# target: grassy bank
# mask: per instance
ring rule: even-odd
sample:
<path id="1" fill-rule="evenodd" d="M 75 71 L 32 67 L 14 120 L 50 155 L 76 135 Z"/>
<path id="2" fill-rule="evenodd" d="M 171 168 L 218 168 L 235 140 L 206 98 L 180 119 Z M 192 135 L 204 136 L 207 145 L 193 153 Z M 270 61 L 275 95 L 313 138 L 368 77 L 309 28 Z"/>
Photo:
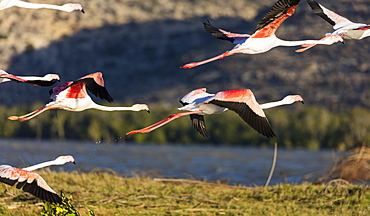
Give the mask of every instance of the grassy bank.
<path id="1" fill-rule="evenodd" d="M 82 215 L 87 215 L 87 210 L 93 210 L 96 215 L 368 215 L 370 211 L 370 188 L 366 186 L 360 186 L 337 183 L 322 185 L 303 184 L 297 185 L 282 184 L 266 188 L 258 187 L 230 186 L 224 184 L 189 180 L 173 179 L 156 179 L 144 177 L 127 178 L 112 174 L 99 172 L 83 173 L 57 173 L 46 170 L 39 172 L 55 191 L 64 190 L 68 197 L 73 197 L 72 203 Z M 43 203 L 38 199 L 13 187 L 7 187 L 7 191 L 0 194 L 1 206 L 0 204 L 0 215 L 38 215 L 42 210 Z"/>

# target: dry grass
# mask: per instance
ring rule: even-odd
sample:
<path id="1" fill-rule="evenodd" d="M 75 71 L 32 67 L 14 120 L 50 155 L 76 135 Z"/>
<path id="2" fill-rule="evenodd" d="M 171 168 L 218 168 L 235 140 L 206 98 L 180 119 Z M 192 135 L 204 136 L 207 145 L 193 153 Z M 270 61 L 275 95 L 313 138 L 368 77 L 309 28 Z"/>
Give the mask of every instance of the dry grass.
<path id="1" fill-rule="evenodd" d="M 363 182 L 370 181 L 370 148 L 365 145 L 353 149 L 348 151 L 337 159 L 332 169 L 318 180 L 325 182 L 336 179 L 340 179 L 351 182 L 358 181 Z"/>
<path id="2" fill-rule="evenodd" d="M 265 188 L 259 187 L 229 186 L 221 183 L 179 179 L 165 179 L 142 177 L 127 178 L 103 172 L 79 173 L 57 173 L 46 170 L 41 173 L 52 187 L 57 191 L 63 189 L 67 195 L 73 197 L 73 204 L 82 215 L 87 215 L 87 210 L 91 209 L 98 215 L 340 215 L 365 215 L 369 213 L 370 194 L 368 186 L 348 185 L 313 185 L 309 184 L 297 185 L 282 184 Z M 36 198 L 13 187 L 8 187 L 8 191 L 0 195 L 0 215 L 36 215 L 42 211 L 42 203 Z"/>

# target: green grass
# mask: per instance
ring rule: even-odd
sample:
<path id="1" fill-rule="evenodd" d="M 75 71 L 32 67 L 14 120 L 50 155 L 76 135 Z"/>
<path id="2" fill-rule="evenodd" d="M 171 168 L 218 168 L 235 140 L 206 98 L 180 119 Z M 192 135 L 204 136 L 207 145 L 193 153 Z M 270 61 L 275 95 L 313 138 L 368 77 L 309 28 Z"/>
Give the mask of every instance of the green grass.
<path id="1" fill-rule="evenodd" d="M 55 191 L 63 190 L 67 196 L 73 198 L 72 202 L 81 215 L 87 215 L 87 210 L 93 210 L 96 215 L 301 215 L 370 215 L 370 187 L 364 186 L 339 184 L 333 185 L 313 185 L 308 183 L 299 185 L 282 184 L 268 187 L 269 188 L 257 187 L 231 186 L 219 183 L 177 179 L 165 181 L 146 177 L 140 177 L 128 178 L 103 172 L 95 173 L 67 173 L 63 172 L 57 173 L 46 170 L 39 172 Z M 0 215 L 15 215 L 19 216 L 26 215 L 36 215 L 42 212 L 43 203 L 38 199 L 13 187 L 6 186 L 7 191 L 0 194 Z"/>

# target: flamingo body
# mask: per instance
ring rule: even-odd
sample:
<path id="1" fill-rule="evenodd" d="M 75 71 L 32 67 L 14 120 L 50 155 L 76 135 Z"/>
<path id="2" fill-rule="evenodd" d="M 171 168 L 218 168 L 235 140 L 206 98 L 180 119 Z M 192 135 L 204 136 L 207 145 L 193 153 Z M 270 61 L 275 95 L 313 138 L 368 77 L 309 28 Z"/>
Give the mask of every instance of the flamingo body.
<path id="1" fill-rule="evenodd" d="M 209 21 L 203 22 L 206 31 L 210 32 L 216 38 L 229 41 L 237 45 L 234 48 L 219 55 L 202 61 L 189 63 L 182 66 L 179 68 L 191 68 L 224 58 L 225 57 L 239 53 L 246 54 L 257 54 L 266 52 L 277 46 L 295 46 L 315 44 L 319 44 L 330 45 L 336 42 L 344 40 L 339 36 L 333 35 L 321 40 L 284 41 L 276 37 L 275 32 L 286 19 L 293 15 L 300 0 L 278 0 L 260 22 L 258 23 L 257 27 L 252 35 L 233 33 L 213 27 Z"/>
<path id="2" fill-rule="evenodd" d="M 0 10 L 3 10 L 12 7 L 16 6 L 17 7 L 32 9 L 37 9 L 46 8 L 64 11 L 67 12 L 71 12 L 77 10 L 82 11 L 80 12 L 84 13 L 84 10 L 80 4 L 72 3 L 68 3 L 61 6 L 49 4 L 44 4 L 27 2 L 19 0 L 0 0 Z"/>
<path id="3" fill-rule="evenodd" d="M 59 81 L 60 81 L 60 79 L 59 75 L 55 74 L 46 74 L 46 75 L 42 77 L 34 76 L 16 76 L 12 74 L 10 74 L 3 70 L 0 70 L 0 83 L 11 81 L 16 82 L 22 82 L 37 86 L 50 86 L 54 84 Z"/>
<path id="4" fill-rule="evenodd" d="M 86 88 L 92 93 L 96 96 L 109 102 L 113 102 L 113 98 L 109 94 L 104 85 L 104 81 L 101 72 L 97 72 L 85 76 L 77 80 L 64 83 L 53 88 L 50 92 L 52 101 L 47 104 L 43 107 L 30 113 L 26 114 L 22 116 L 11 116 L 7 118 L 11 120 L 25 121 L 30 119 L 38 115 L 47 110 L 52 109 L 61 109 L 78 112 L 88 109 L 96 109 L 106 111 L 120 111 L 127 110 L 136 111 L 145 110 L 149 112 L 149 107 L 145 104 L 135 104 L 130 107 L 109 107 L 96 104 L 87 93 Z"/>
<path id="5" fill-rule="evenodd" d="M 7 184 L 12 186 L 16 184 L 16 188 L 24 190 L 26 192 L 28 192 L 41 199 L 50 202 L 57 203 L 61 203 L 62 200 L 50 186 L 46 182 L 40 175 L 31 171 L 33 170 L 52 165 L 61 165 L 70 162 L 76 163 L 73 157 L 68 155 L 69 156 L 60 156 L 56 159 L 51 161 L 44 162 L 33 166 L 21 169 L 17 168 L 7 165 L 0 165 L 0 182 Z"/>
<path id="6" fill-rule="evenodd" d="M 344 17 L 326 8 L 320 4 L 313 0 L 306 0 L 314 13 L 322 18 L 326 21 L 333 26 L 334 31 L 332 32 L 326 33 L 325 37 L 320 40 L 324 40 L 328 37 L 337 36 L 341 37 L 345 39 L 354 40 L 360 40 L 366 37 L 370 36 L 370 25 L 361 23 L 355 23 Z M 304 44 L 302 49 L 296 50 L 296 52 L 301 52 L 305 51 L 310 48 L 316 45 L 314 44 Z"/>
<path id="7" fill-rule="evenodd" d="M 189 112 L 178 113 L 171 115 L 165 119 L 147 127 L 142 129 L 131 131 L 125 134 L 130 135 L 140 133 L 148 133 L 182 116 L 189 115 L 193 125 L 198 132 L 205 137 L 209 136 L 205 126 L 204 119 L 204 114 L 218 114 L 230 109 L 235 112 L 248 124 L 259 133 L 269 138 L 275 137 L 275 135 L 269 123 L 263 110 L 269 108 L 292 103 L 299 101 L 303 102 L 302 96 L 296 95 L 292 95 L 286 96 L 283 100 L 266 104 L 259 105 L 254 96 L 253 92 L 249 89 L 242 89 L 223 91 L 213 94 L 207 93 L 205 88 L 200 88 L 190 92 L 180 99 L 180 101 L 184 106 L 177 109 L 187 111 Z"/>

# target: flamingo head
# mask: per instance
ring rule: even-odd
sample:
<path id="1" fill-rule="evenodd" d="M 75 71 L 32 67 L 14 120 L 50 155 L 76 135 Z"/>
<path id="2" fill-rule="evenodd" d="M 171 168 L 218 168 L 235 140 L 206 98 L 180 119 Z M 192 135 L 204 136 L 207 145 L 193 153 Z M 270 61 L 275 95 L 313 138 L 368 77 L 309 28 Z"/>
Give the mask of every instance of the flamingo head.
<path id="1" fill-rule="evenodd" d="M 58 74 L 47 74 L 43 77 L 47 80 L 53 80 L 60 81 L 60 78 Z"/>
<path id="2" fill-rule="evenodd" d="M 344 44 L 344 41 L 342 37 L 338 35 L 328 34 L 327 33 L 326 38 L 325 36 L 322 40 L 326 42 L 325 44 L 330 45 L 337 42 L 340 42 Z"/>
<path id="3" fill-rule="evenodd" d="M 284 100 L 287 104 L 291 104 L 295 102 L 300 102 L 304 104 L 304 102 L 303 98 L 299 95 L 289 95 L 285 97 L 284 96 L 283 102 Z"/>
<path id="4" fill-rule="evenodd" d="M 144 104 L 135 104 L 132 106 L 133 110 L 133 111 L 137 111 L 146 110 L 149 114 L 150 112 L 148 105 Z"/>
<path id="5" fill-rule="evenodd" d="M 80 12 L 85 13 L 84 10 L 80 4 L 72 3 L 68 3 L 66 4 L 65 4 L 62 6 L 64 10 L 64 11 L 69 12 L 73 12 L 71 11 L 77 10 L 82 11 Z"/>
<path id="6" fill-rule="evenodd" d="M 57 157 L 54 161 L 56 165 L 62 165 L 68 162 L 72 162 L 72 163 L 76 164 L 74 157 L 70 155 L 66 155 L 68 156 L 61 156 Z"/>

